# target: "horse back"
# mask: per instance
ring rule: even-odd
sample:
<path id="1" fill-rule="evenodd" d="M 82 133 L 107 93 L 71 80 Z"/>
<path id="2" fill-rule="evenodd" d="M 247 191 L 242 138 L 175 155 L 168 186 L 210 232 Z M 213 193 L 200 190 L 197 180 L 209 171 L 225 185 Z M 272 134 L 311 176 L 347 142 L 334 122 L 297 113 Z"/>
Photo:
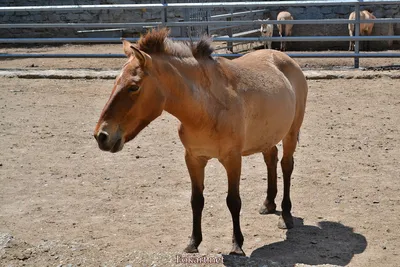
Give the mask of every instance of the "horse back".
<path id="1" fill-rule="evenodd" d="M 374 24 L 375 23 L 361 23 L 360 26 L 360 34 L 365 35 L 371 35 Z M 360 12 L 360 20 L 364 20 L 375 19 L 377 18 L 370 12 L 366 10 L 364 10 Z M 354 35 L 351 33 L 354 33 L 354 24 L 350 23 L 348 24 L 348 28 L 351 36 L 352 35 Z M 349 19 L 350 20 L 355 20 L 355 11 L 354 11 L 350 14 Z"/>
<path id="2" fill-rule="evenodd" d="M 374 25 L 374 23 L 372 22 L 368 23 L 364 23 L 360 25 L 360 31 L 364 33 L 364 35 L 371 35 Z M 363 11 L 364 17 L 364 19 L 368 20 L 369 19 L 376 19 L 376 18 L 373 14 L 366 10 Z"/>
<path id="3" fill-rule="evenodd" d="M 299 65 L 294 60 L 284 53 L 279 51 L 273 50 L 259 50 L 249 53 L 242 57 L 232 61 L 234 62 L 247 69 L 248 69 L 256 75 L 263 76 L 263 75 L 274 78 L 278 77 L 279 75 L 283 75 L 290 83 L 297 97 L 299 102 L 305 102 L 308 90 L 306 79 Z"/>
<path id="4" fill-rule="evenodd" d="M 295 60 L 291 58 L 286 54 L 279 51 L 273 51 L 267 55 L 271 61 L 271 63 L 279 69 L 283 73 L 290 83 L 295 93 L 296 99 L 296 109 L 294 121 L 292 127 L 296 130 L 300 129 L 303 119 L 306 105 L 306 101 L 308 92 L 308 85 L 305 77 L 300 67 Z"/>
<path id="5" fill-rule="evenodd" d="M 308 88 L 307 83 L 302 71 L 296 62 L 284 53 L 273 50 L 259 50 L 250 53 L 240 58 L 233 60 L 241 70 L 241 81 L 239 86 L 246 89 L 238 89 L 244 100 L 247 105 L 246 110 L 247 117 L 258 118 L 246 122 L 246 131 L 252 135 L 252 138 L 246 141 L 246 154 L 253 153 L 258 140 L 264 140 L 267 145 L 274 145 L 281 140 L 290 131 L 298 131 L 302 123 L 304 115 Z M 267 125 L 260 131 L 261 125 Z"/>

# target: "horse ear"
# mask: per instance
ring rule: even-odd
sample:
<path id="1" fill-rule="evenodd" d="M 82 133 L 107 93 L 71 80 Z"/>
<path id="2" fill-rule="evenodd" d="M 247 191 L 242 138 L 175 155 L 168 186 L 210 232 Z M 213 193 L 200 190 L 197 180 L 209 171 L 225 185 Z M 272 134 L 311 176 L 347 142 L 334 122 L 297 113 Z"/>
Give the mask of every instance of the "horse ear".
<path id="1" fill-rule="evenodd" d="M 152 63 L 152 58 L 146 53 L 140 50 L 136 47 L 133 45 L 131 45 L 130 48 L 131 48 L 133 52 L 135 57 L 136 57 L 139 62 L 140 66 L 143 68 L 149 69 L 151 67 Z"/>
<path id="2" fill-rule="evenodd" d="M 132 56 L 133 55 L 133 51 L 131 47 L 132 45 L 131 43 L 123 38 L 120 39 L 123 41 L 123 49 L 125 54 L 128 58 Z"/>

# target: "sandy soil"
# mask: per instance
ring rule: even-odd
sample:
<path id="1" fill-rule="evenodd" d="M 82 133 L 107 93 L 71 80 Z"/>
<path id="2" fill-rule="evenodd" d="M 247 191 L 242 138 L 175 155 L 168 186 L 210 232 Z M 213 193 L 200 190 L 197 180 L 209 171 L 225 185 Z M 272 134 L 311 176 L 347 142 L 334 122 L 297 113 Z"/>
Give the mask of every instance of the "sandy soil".
<path id="1" fill-rule="evenodd" d="M 100 152 L 92 135 L 99 114 L 109 95 L 113 80 L 36 80 L 0 78 L 1 87 L 0 104 L 0 266 L 173 266 L 187 243 L 191 228 L 190 183 L 183 156 L 184 151 L 176 131 L 178 120 L 165 113 L 148 127 L 119 154 Z M 349 80 L 309 80 L 310 91 L 306 116 L 295 160 L 292 188 L 293 213 L 296 218 L 296 227 L 288 232 L 277 228 L 278 217 L 274 215 L 259 215 L 258 210 L 265 196 L 267 172 L 261 154 L 244 158 L 241 186 L 242 203 L 241 223 L 245 238 L 244 250 L 249 257 L 240 259 L 223 255 L 226 266 L 260 266 L 267 263 L 271 266 L 292 266 L 296 264 L 354 266 L 398 266 L 400 238 L 398 219 L 400 214 L 399 147 L 400 80 L 384 79 L 368 80 L 353 79 Z M 200 253 L 217 257 L 229 252 L 231 240 L 231 220 L 225 201 L 227 187 L 226 174 L 217 160 L 211 160 L 206 169 L 205 208 L 203 218 L 203 242 L 200 247 Z M 1 68 L 23 68 L 31 62 L 43 68 L 76 68 L 75 59 L 65 59 L 65 65 L 42 59 L 4 60 Z M 94 60 L 80 60 L 79 67 L 93 67 Z M 113 68 L 123 64 L 114 59 L 111 65 L 99 63 L 102 68 Z M 283 187 L 279 174 L 279 190 Z M 276 201 L 281 202 L 281 191 Z"/>

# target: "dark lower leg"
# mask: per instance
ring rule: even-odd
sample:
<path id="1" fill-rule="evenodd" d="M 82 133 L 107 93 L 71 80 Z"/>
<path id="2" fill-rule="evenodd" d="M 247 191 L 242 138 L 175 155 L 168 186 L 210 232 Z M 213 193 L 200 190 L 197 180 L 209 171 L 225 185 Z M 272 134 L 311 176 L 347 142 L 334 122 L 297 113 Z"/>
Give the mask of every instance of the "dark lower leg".
<path id="1" fill-rule="evenodd" d="M 265 164 L 266 162 L 268 173 L 268 182 L 267 195 L 262 208 L 260 209 L 260 213 L 262 214 L 273 213 L 276 211 L 276 207 L 275 200 L 277 193 L 277 171 L 278 151 L 275 145 L 273 148 L 272 148 L 268 151 L 264 153 L 263 153 Z"/>
<path id="2" fill-rule="evenodd" d="M 283 199 L 281 206 L 282 210 L 282 218 L 284 223 L 285 228 L 289 229 L 293 227 L 293 218 L 291 214 L 291 210 L 292 206 L 290 198 L 290 197 L 291 175 L 293 170 L 294 163 L 293 156 L 289 156 L 285 157 L 285 155 L 282 159 L 281 164 L 282 167 L 284 184 Z M 283 228 L 283 225 L 279 225 L 282 226 Z"/>
<path id="3" fill-rule="evenodd" d="M 193 192 L 192 190 L 191 204 L 193 217 L 192 234 L 190 240 L 189 245 L 186 247 L 185 252 L 190 253 L 197 253 L 198 251 L 198 247 L 200 244 L 202 240 L 201 220 L 202 212 L 204 205 L 204 200 L 203 193 L 198 190 L 194 190 Z"/>
<path id="4" fill-rule="evenodd" d="M 241 230 L 240 225 L 240 220 L 241 200 L 239 192 L 240 179 L 241 171 L 241 156 L 239 151 L 238 153 L 227 155 L 224 159 L 219 159 L 222 164 L 226 170 L 228 178 L 228 194 L 226 200 L 226 202 L 232 217 L 233 227 L 232 249 L 230 254 L 235 255 L 245 255 L 242 249 L 242 247 L 244 240 Z"/>
<path id="5" fill-rule="evenodd" d="M 232 248 L 230 254 L 235 255 L 244 255 L 242 248 L 244 240 L 241 230 L 240 225 L 240 220 L 241 200 L 239 194 L 233 193 L 229 193 L 228 191 L 228 195 L 226 199 L 227 205 L 230 211 L 232 217 L 233 227 Z"/>
<path id="6" fill-rule="evenodd" d="M 204 199 L 203 195 L 204 187 L 204 169 L 207 163 L 207 159 L 203 158 L 193 157 L 187 152 L 185 158 L 191 180 L 192 188 L 191 203 L 193 219 L 192 232 L 189 244 L 184 251 L 188 253 L 198 253 L 198 247 L 202 240 L 201 220 L 202 212 L 204 205 Z"/>

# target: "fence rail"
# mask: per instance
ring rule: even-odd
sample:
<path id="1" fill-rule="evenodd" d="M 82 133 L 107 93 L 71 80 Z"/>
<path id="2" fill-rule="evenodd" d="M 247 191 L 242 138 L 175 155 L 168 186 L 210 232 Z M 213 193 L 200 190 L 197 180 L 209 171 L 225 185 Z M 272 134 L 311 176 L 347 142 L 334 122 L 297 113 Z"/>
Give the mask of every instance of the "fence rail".
<path id="1" fill-rule="evenodd" d="M 338 1 L 320 0 L 318 1 L 288 1 L 270 2 L 266 1 L 248 2 L 217 2 L 195 3 L 171 3 L 149 4 L 121 4 L 99 5 L 69 5 L 47 6 L 28 6 L 6 7 L 0 7 L 0 12 L 31 11 L 60 11 L 83 10 L 99 10 L 106 9 L 110 10 L 115 9 L 139 9 L 148 8 L 157 9 L 180 8 L 201 8 L 244 7 L 259 7 L 284 6 L 323 6 L 346 5 L 353 5 L 386 4 L 398 4 L 399 1 L 395 0 L 342 0 Z"/>
<path id="2" fill-rule="evenodd" d="M 18 43 L 47 43 L 45 44 L 54 43 L 120 43 L 122 38 L 17 38 Z M 212 38 L 213 41 L 218 42 L 259 42 L 271 40 L 272 41 L 291 41 L 295 42 L 302 41 L 321 41 L 321 37 L 320 39 L 319 36 L 300 36 L 278 37 L 263 37 L 216 37 Z M 400 36 L 325 36 L 324 40 L 332 42 L 343 41 L 375 41 L 396 40 L 400 40 Z M 192 37 L 194 38 L 182 37 L 173 37 L 170 39 L 177 41 L 197 41 L 201 38 Z M 16 44 L 15 38 L 0 38 L 0 43 Z M 134 42 L 139 40 L 139 38 L 123 38 L 127 40 Z"/>
<path id="3" fill-rule="evenodd" d="M 158 22 L 136 23 L 32 23 L 10 24 L 0 24 L 0 28 L 84 28 L 88 27 L 93 28 L 126 27 L 140 27 L 144 26 L 153 27 L 161 26 L 174 27 L 201 25 L 233 26 L 249 25 L 274 24 L 312 24 L 312 25 L 319 24 L 345 24 L 354 23 L 354 20 L 342 19 L 329 19 L 321 20 L 314 19 L 310 20 L 295 20 L 291 21 L 285 20 L 255 20 L 233 21 L 198 21 L 176 22 L 164 22 L 166 23 Z M 379 23 L 400 23 L 400 18 L 382 18 L 380 19 L 360 20 L 360 23 L 366 23 L 370 22 Z"/>
<path id="4" fill-rule="evenodd" d="M 355 53 L 287 53 L 293 57 L 353 57 L 355 61 L 355 67 L 359 66 L 358 59 L 362 57 L 400 57 L 400 53 L 359 53 L 359 41 L 369 41 L 400 40 L 400 36 L 391 35 L 383 36 L 360 36 L 359 24 L 368 22 L 381 23 L 400 23 L 400 18 L 389 19 L 361 20 L 359 12 L 361 5 L 382 4 L 400 4 L 398 0 L 371 0 L 311 1 L 288 1 L 270 2 L 266 1 L 248 2 L 218 2 L 196 3 L 168 3 L 164 0 L 159 4 L 124 4 L 102 5 L 69 5 L 47 6 L 26 6 L 0 7 L 0 12 L 43 11 L 53 12 L 60 11 L 115 10 L 155 9 L 165 12 L 170 9 L 187 8 L 203 9 L 244 7 L 249 8 L 263 8 L 279 6 L 331 6 L 350 5 L 355 7 L 356 15 L 356 20 L 340 19 L 323 19 L 319 20 L 313 19 L 286 21 L 268 20 L 268 24 L 346 24 L 351 23 L 355 24 L 355 36 L 304 36 L 282 37 L 214 37 L 213 41 L 240 42 L 287 41 L 297 42 L 302 41 L 355 41 Z M 259 25 L 267 22 L 263 20 L 245 20 L 241 21 L 235 20 L 192 21 L 174 22 L 167 21 L 164 14 L 161 21 L 138 23 L 14 23 L 0 24 L 0 28 L 12 28 L 16 29 L 25 28 L 93 28 L 97 29 L 114 28 L 134 28 L 163 26 L 172 27 L 199 26 L 224 26 L 229 27 L 247 25 Z M 55 43 L 115 43 L 120 42 L 119 38 L 0 38 L 0 44 Z M 67 57 L 73 58 L 84 57 L 123 57 L 119 54 L 6 54 L 2 53 L 0 58 L 31 57 Z M 261 13 L 262 9 L 232 13 L 209 16 L 213 19 L 229 18 L 246 13 Z M 218 54 L 215 56 L 240 56 L 240 54 Z M 196 38 L 172 38 L 176 40 L 196 40 Z M 125 38 L 135 42 L 138 38 Z"/>
<path id="5" fill-rule="evenodd" d="M 38 54 L 32 53 L 30 54 L 0 54 L 0 58 L 6 58 L 10 57 L 17 58 L 126 58 L 126 54 Z M 356 56 L 352 53 L 303 53 L 290 52 L 286 53 L 291 57 L 300 58 L 335 58 L 339 57 L 344 58 L 353 58 Z M 363 52 L 365 53 L 360 53 L 355 57 L 364 58 L 392 58 L 394 53 L 385 53 Z M 218 54 L 218 56 L 227 57 L 238 57 L 234 54 Z"/>

